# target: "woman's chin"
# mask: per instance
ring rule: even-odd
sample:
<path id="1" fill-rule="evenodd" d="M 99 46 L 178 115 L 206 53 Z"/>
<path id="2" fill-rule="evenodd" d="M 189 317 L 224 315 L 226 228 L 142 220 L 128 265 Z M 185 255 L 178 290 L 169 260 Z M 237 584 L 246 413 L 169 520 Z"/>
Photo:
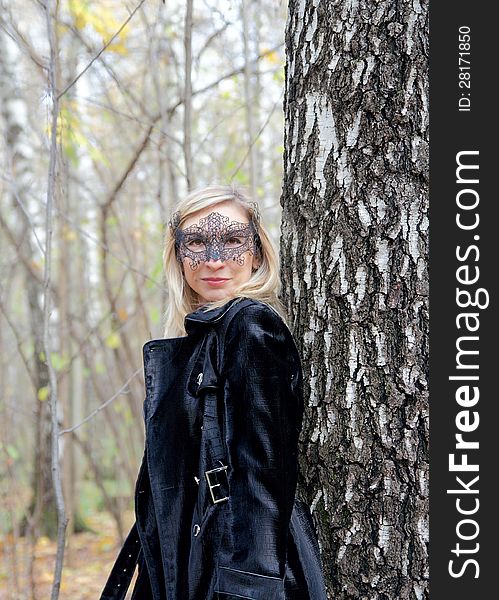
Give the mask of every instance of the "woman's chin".
<path id="1" fill-rule="evenodd" d="M 216 290 L 212 290 L 204 291 L 202 295 L 198 294 L 200 304 L 201 303 L 213 302 L 225 299 L 230 295 L 228 290 L 218 289 Z"/>

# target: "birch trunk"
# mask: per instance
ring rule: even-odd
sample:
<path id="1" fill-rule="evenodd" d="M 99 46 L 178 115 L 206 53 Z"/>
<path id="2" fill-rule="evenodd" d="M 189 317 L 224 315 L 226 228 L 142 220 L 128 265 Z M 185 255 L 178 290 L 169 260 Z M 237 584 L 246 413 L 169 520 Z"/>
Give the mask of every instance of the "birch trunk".
<path id="1" fill-rule="evenodd" d="M 186 0 L 186 11 L 184 25 L 184 74 L 185 78 L 184 95 L 184 107 L 183 130 L 184 137 L 183 144 L 185 163 L 187 188 L 190 190 L 195 187 L 194 180 L 192 150 L 192 42 L 193 20 L 193 0 Z"/>
<path id="2" fill-rule="evenodd" d="M 244 90 L 246 114 L 246 130 L 248 143 L 249 159 L 250 196 L 256 200 L 257 196 L 256 161 L 256 132 L 254 112 L 254 101 L 255 89 L 253 79 L 253 69 L 258 68 L 256 63 L 252 61 L 250 46 L 250 34 L 249 30 L 250 26 L 250 7 L 247 0 L 242 0 L 241 7 L 241 17 L 243 32 L 244 66 Z"/>
<path id="3" fill-rule="evenodd" d="M 427 3 L 387 1 L 334 2 L 290 0 L 286 36 L 285 150 L 284 154 L 283 223 L 281 246 L 283 265 L 294 265 L 283 272 L 283 294 L 303 357 L 307 408 L 303 434 L 301 491 L 312 505 L 331 599 L 419 599 L 428 597 L 428 409 L 427 397 L 428 317 L 427 227 L 428 155 L 427 59 L 428 55 Z"/>

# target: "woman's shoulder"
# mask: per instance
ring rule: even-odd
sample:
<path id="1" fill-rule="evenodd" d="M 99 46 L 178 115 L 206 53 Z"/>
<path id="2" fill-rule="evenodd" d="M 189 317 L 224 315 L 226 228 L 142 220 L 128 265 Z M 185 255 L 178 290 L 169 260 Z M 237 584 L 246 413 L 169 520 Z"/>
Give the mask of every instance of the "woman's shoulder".
<path id="1" fill-rule="evenodd" d="M 301 363 L 299 353 L 293 336 L 289 328 L 277 310 L 265 302 L 254 299 L 248 299 L 248 301 L 242 302 L 232 315 L 227 314 L 230 320 L 224 324 L 223 338 L 220 347 L 221 356 L 220 364 L 225 365 L 227 357 L 231 357 L 231 362 L 235 355 L 244 357 L 257 353 L 264 362 L 268 359 L 271 364 L 282 364 L 282 369 L 301 369 Z"/>
<path id="2" fill-rule="evenodd" d="M 286 322 L 275 308 L 266 302 L 256 299 L 245 298 L 242 302 L 235 304 L 227 314 L 223 329 L 223 345 L 233 342 L 245 343 L 258 337 L 262 343 L 266 340 L 274 339 L 287 346 L 288 351 L 292 348 L 292 352 L 297 352 L 296 344 L 293 335 Z"/>
<path id="3" fill-rule="evenodd" d="M 240 302 L 234 303 L 227 315 L 227 325 L 232 325 L 232 327 L 244 327 L 254 323 L 262 325 L 271 325 L 285 328 L 290 331 L 285 321 L 276 309 L 271 305 L 263 301 L 257 299 L 244 297 Z"/>

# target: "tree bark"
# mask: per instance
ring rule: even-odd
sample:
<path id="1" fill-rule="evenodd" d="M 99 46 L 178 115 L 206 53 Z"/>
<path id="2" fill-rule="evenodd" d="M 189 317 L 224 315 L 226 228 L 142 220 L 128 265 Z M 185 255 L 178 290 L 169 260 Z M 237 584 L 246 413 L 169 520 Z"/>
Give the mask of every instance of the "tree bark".
<path id="1" fill-rule="evenodd" d="M 428 44 L 428 3 L 383 0 L 377 2 L 313 1 L 290 0 L 286 37 L 285 135 L 282 239 L 283 295 L 303 358 L 307 405 L 302 440 L 300 491 L 311 504 L 320 536 L 321 553 L 331 599 L 420 599 L 428 597 L 428 278 L 427 265 L 428 135 L 427 76 Z"/>

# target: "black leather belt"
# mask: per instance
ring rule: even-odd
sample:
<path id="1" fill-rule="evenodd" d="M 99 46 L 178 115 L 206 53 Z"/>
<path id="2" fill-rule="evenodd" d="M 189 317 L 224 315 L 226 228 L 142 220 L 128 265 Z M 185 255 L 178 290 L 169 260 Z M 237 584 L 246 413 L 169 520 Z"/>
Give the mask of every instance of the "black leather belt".
<path id="1" fill-rule="evenodd" d="M 227 474 L 227 464 L 224 444 L 222 440 L 218 418 L 218 395 L 216 386 L 207 386 L 203 388 L 204 395 L 203 424 L 201 440 L 201 448 L 205 450 L 201 457 L 200 464 L 201 472 L 204 472 L 210 494 L 209 498 L 212 504 L 220 503 L 229 500 L 229 488 Z"/>
<path id="2" fill-rule="evenodd" d="M 128 589 L 134 573 L 136 565 L 139 560 L 142 551 L 136 523 L 134 523 L 115 562 L 101 596 L 99 600 L 122 600 L 125 596 Z"/>

